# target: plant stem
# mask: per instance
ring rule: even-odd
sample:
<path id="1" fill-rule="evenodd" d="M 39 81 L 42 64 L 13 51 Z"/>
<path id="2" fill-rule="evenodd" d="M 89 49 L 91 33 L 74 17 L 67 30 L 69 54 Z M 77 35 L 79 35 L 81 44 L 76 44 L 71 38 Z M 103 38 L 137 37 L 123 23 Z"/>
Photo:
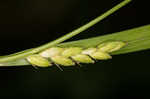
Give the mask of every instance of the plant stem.
<path id="1" fill-rule="evenodd" d="M 32 49 L 34 50 L 27 51 L 27 52 L 15 55 L 13 55 L 11 56 L 12 55 L 1 57 L 0 58 L 0 63 L 11 61 L 26 57 L 32 54 L 34 54 L 44 50 L 50 47 L 60 43 L 80 33 L 88 29 L 89 28 L 102 20 L 116 11 L 130 2 L 132 0 L 124 0 L 124 1 L 114 7 L 98 17 L 88 23 L 73 31 L 59 38 L 58 39 L 48 43 L 39 47 Z"/>

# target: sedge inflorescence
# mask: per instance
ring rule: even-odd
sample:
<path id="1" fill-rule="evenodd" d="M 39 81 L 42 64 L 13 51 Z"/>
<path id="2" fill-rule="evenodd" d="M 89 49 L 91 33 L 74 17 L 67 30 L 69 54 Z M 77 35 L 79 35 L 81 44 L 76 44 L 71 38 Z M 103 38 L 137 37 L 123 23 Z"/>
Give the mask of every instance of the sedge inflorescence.
<path id="1" fill-rule="evenodd" d="M 77 47 L 67 47 L 69 48 L 54 47 L 48 48 L 48 49 L 37 54 L 32 55 L 27 57 L 26 59 L 27 59 L 29 63 L 35 66 L 42 67 L 48 67 L 53 65 L 54 64 L 64 66 L 73 66 L 77 63 L 92 63 L 96 62 L 93 60 L 105 60 L 110 59 L 113 57 L 109 54 L 112 52 L 119 50 L 125 46 L 126 44 L 125 42 L 119 41 L 113 41 L 109 42 L 106 42 L 102 43 L 95 47 L 89 48 L 83 49 L 85 48 Z"/>

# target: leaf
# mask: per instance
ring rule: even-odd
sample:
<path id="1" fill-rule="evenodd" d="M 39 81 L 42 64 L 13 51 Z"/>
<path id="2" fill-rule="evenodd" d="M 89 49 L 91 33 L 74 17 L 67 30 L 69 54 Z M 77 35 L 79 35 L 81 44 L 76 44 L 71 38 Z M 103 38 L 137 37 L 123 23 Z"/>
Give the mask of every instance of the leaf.
<path id="1" fill-rule="evenodd" d="M 92 47 L 96 47 L 97 45 L 106 41 L 113 40 L 111 41 L 116 40 L 123 41 L 127 42 L 127 46 L 126 46 L 118 51 L 111 53 L 113 55 L 123 54 L 133 52 L 149 49 L 150 49 L 150 25 L 147 25 L 143 26 L 136 28 L 123 31 L 115 33 L 102 36 L 86 39 L 75 41 L 68 42 L 59 44 L 56 46 L 63 47 L 69 47 L 76 46 L 85 48 Z M 26 61 L 27 60 L 23 58 L 18 60 L 5 63 L 1 63 L 0 65 L 3 66 L 14 66 L 27 65 L 31 65 Z M 28 49 L 31 50 L 33 49 Z M 28 51 L 27 49 L 26 51 Z"/>

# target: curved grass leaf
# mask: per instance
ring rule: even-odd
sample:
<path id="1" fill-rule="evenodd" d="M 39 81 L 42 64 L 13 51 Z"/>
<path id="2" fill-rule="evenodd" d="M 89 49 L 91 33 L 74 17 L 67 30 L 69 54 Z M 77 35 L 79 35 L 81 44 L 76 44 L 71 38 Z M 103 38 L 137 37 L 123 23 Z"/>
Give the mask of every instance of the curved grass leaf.
<path id="1" fill-rule="evenodd" d="M 150 49 L 150 25 L 145 25 L 147 26 L 143 26 L 136 28 L 127 30 L 119 32 L 106 35 L 92 38 L 86 39 L 75 41 L 68 42 L 59 44 L 56 46 L 63 47 L 67 47 L 76 46 L 86 48 L 90 47 L 94 47 L 101 43 L 106 42 L 104 41 L 109 41 L 109 40 L 111 41 L 116 40 L 123 41 L 127 42 L 127 46 L 126 46 L 118 51 L 111 53 L 112 55 L 123 54 L 133 52 L 149 49 Z M 19 59 L 15 61 L 11 61 L 6 63 L 0 63 L 1 66 L 17 66 L 26 65 L 30 65 L 26 60 L 24 57 L 23 59 Z M 33 49 L 28 49 L 30 50 L 26 50 L 22 52 L 16 53 L 19 55 L 21 53 L 23 53 L 31 50 Z M 14 55 L 16 55 L 15 53 Z"/>

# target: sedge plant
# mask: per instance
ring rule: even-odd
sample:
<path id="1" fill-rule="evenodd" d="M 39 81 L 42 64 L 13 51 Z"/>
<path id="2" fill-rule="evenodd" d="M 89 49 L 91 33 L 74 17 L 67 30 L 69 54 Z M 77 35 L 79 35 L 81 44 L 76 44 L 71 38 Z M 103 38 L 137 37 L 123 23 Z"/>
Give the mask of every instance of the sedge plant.
<path id="1" fill-rule="evenodd" d="M 85 39 L 81 40 L 72 41 L 63 43 L 64 41 L 69 39 L 78 34 L 86 30 L 99 22 L 126 5 L 130 2 L 132 1 L 130 0 L 125 0 L 123 1 L 111 9 L 84 25 L 61 37 L 57 39 L 46 44 L 40 46 L 36 48 L 29 49 L 19 52 L 9 55 L 4 56 L 0 56 L 0 66 L 18 66 L 31 65 L 29 64 L 46 67 L 51 66 L 51 63 L 48 61 L 44 59 L 46 58 L 41 57 L 40 53 L 42 53 L 49 49 L 55 47 L 68 49 L 66 50 L 70 53 L 68 50 L 70 48 L 75 47 L 81 49 L 79 48 L 85 49 L 78 55 L 74 55 L 70 56 L 70 57 L 79 62 L 85 62 L 89 61 L 89 63 L 93 63 L 93 61 L 87 58 L 83 52 L 84 51 L 90 48 L 96 48 L 97 51 L 98 47 L 102 52 L 103 53 L 97 52 L 96 52 L 90 55 L 90 56 L 97 57 L 101 58 L 100 55 L 105 55 L 103 56 L 107 55 L 108 54 L 107 58 L 111 58 L 112 57 L 108 55 L 113 55 L 122 54 L 139 51 L 149 49 L 150 47 L 150 25 L 147 25 L 119 32 L 101 36 L 90 38 Z M 68 60 L 68 58 L 64 57 L 63 58 L 59 55 L 56 56 L 58 57 L 52 57 L 53 62 L 59 64 L 63 63 L 64 65 L 66 60 L 66 65 L 74 65 L 75 64 L 71 62 L 73 61 Z M 123 45 L 119 45 L 116 42 L 120 42 L 124 44 L 125 42 L 125 46 L 121 47 Z M 102 50 L 106 49 L 108 49 L 107 50 L 106 54 L 102 51 Z M 109 45 L 111 42 L 115 42 L 114 44 Z M 87 61 L 85 60 L 82 59 L 87 59 Z M 63 53 L 65 52 L 61 52 L 61 54 Z M 112 48 L 110 47 L 115 46 Z M 58 60 L 61 59 L 63 60 Z"/>

